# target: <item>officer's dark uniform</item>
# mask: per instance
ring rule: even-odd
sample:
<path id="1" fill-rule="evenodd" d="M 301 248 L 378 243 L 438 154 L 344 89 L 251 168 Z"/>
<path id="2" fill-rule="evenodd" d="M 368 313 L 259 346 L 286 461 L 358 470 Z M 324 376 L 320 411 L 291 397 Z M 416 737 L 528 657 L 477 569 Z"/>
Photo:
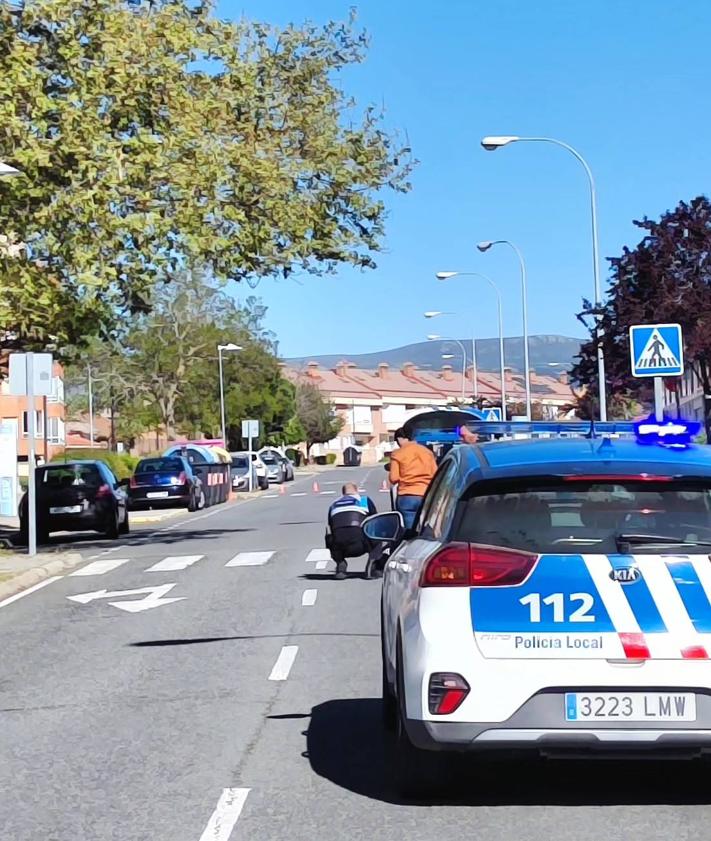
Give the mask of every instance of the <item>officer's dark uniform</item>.
<path id="1" fill-rule="evenodd" d="M 345 494 L 333 502 L 329 509 L 328 516 L 328 531 L 326 535 L 326 544 L 337 567 L 337 577 L 344 577 L 346 569 L 346 558 L 357 557 L 366 553 L 369 548 L 361 528 L 363 520 L 370 515 L 377 513 L 376 507 L 368 497 Z"/>

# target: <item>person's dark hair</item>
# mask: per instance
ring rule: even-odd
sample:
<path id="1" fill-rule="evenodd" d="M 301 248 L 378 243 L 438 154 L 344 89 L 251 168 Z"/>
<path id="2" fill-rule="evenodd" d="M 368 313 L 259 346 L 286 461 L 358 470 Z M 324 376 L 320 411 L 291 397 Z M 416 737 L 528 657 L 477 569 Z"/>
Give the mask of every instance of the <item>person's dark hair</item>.
<path id="1" fill-rule="evenodd" d="M 410 440 L 410 435 L 406 432 L 405 428 L 401 427 L 396 430 L 394 434 L 395 440 L 402 439 Z"/>

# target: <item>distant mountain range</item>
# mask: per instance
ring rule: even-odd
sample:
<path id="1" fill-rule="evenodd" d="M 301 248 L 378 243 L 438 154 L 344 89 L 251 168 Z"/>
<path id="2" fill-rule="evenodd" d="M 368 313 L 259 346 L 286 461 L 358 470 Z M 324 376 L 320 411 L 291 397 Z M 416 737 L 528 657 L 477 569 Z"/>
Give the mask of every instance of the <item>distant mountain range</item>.
<path id="1" fill-rule="evenodd" d="M 399 367 L 409 361 L 421 368 L 439 369 L 443 364 L 450 364 L 454 367 L 461 366 L 461 348 L 450 340 L 420 342 L 378 352 L 359 354 L 331 354 L 289 358 L 284 361 L 292 367 L 301 368 L 313 360 L 325 368 L 334 368 L 342 359 L 351 362 L 363 369 L 375 369 L 379 363 L 385 362 L 394 367 Z M 529 337 L 530 366 L 538 373 L 555 374 L 570 368 L 584 340 L 558 335 L 537 335 Z M 499 339 L 483 339 L 476 342 L 477 366 L 480 371 L 499 371 Z M 505 365 L 517 371 L 522 371 L 524 366 L 522 338 L 518 337 L 505 338 Z M 471 364 L 471 339 L 461 339 L 467 351 L 467 365 Z M 442 354 L 453 354 L 453 359 L 443 360 Z"/>

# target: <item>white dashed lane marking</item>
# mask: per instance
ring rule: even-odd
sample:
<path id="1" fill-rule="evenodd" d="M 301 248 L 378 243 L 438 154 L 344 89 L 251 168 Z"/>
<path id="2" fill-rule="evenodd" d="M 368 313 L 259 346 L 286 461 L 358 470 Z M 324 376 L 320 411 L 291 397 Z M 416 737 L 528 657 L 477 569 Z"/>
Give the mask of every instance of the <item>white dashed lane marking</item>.
<path id="1" fill-rule="evenodd" d="M 288 677 L 297 655 L 298 650 L 298 646 L 293 645 L 283 646 L 271 672 L 268 679 L 272 681 L 285 681 Z"/>
<path id="2" fill-rule="evenodd" d="M 308 589 L 303 592 L 302 597 L 302 606 L 313 606 L 316 601 L 318 592 L 317 589 Z"/>
<path id="3" fill-rule="evenodd" d="M 250 790 L 249 788 L 225 788 L 222 793 L 215 809 L 199 841 L 228 841 L 240 815 Z"/>
<path id="4" fill-rule="evenodd" d="M 188 556 L 170 556 L 148 568 L 145 572 L 162 572 L 183 570 L 201 560 L 205 555 L 192 555 Z"/>
<path id="5" fill-rule="evenodd" d="M 97 560 L 71 573 L 69 577 L 82 576 L 102 575 L 115 569 L 126 563 L 131 559 L 108 559 L 106 560 Z"/>
<path id="6" fill-rule="evenodd" d="M 307 496 L 307 492 L 299 492 L 297 493 L 291 493 L 290 496 L 295 497 L 300 497 Z"/>
<path id="7" fill-rule="evenodd" d="M 258 566 L 266 564 L 276 552 L 272 551 L 262 551 L 260 552 L 241 552 L 224 565 L 227 567 L 250 566 Z"/>
<path id="8" fill-rule="evenodd" d="M 306 558 L 307 563 L 330 559 L 330 551 L 324 548 L 322 549 L 312 549 L 309 553 Z"/>

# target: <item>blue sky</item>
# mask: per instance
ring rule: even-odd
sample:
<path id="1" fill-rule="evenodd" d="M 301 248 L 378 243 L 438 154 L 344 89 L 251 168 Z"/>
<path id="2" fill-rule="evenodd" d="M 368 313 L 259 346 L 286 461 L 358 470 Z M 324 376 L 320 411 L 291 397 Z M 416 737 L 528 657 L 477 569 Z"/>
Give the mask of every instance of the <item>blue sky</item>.
<path id="1" fill-rule="evenodd" d="M 358 23 L 370 33 L 372 44 L 366 62 L 347 71 L 342 82 L 361 104 L 385 103 L 389 127 L 406 132 L 420 164 L 413 176 L 414 190 L 405 196 L 387 196 L 389 215 L 384 251 L 376 257 L 378 268 L 367 273 L 344 268 L 334 276 L 261 283 L 257 291 L 269 308 L 268 326 L 277 333 L 282 355 L 368 352 L 421 340 L 436 328 L 421 316 L 427 308 L 457 312 L 456 317 L 438 319 L 436 333 L 483 338 L 496 335 L 494 295 L 472 278 L 437 283 L 433 273 L 441 269 L 484 271 L 502 287 L 506 335 L 521 335 L 519 271 L 513 254 L 505 247 L 480 255 L 474 245 L 481 239 L 511 238 L 523 250 L 529 270 L 529 332 L 583 335 L 575 316 L 583 296 L 592 296 L 592 265 L 587 181 L 579 164 L 563 150 L 547 144 L 518 144 L 489 154 L 478 143 L 485 134 L 547 135 L 568 141 L 586 157 L 597 180 L 603 279 L 608 275 L 604 258 L 641 239 L 631 220 L 645 216 L 655 217 L 678 202 L 709 191 L 711 172 L 711 48 L 711 4 L 706 0 L 623 0 L 449 0 L 445 4 L 416 0 L 365 0 L 357 5 Z M 346 18 L 350 6 L 329 0 L 221 0 L 218 13 L 226 17 L 244 16 L 279 23 Z"/>

